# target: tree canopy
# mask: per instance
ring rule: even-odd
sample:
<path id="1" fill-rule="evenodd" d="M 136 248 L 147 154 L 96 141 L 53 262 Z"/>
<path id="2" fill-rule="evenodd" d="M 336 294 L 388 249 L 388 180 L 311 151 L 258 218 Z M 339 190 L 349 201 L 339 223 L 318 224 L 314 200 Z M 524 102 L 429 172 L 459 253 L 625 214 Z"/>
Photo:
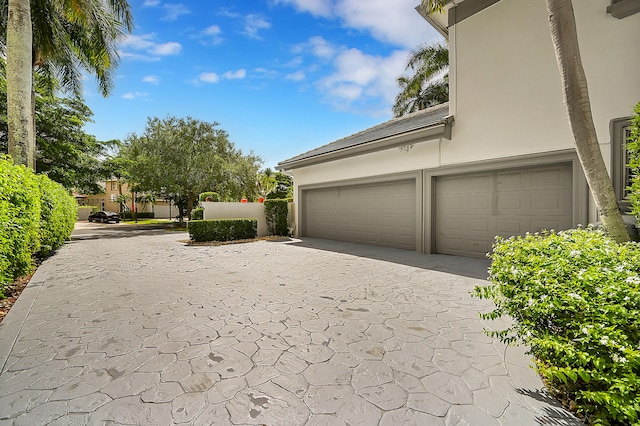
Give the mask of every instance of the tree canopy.
<path id="1" fill-rule="evenodd" d="M 227 132 L 219 128 L 219 124 L 200 121 L 190 117 L 180 118 L 170 116 L 163 119 L 155 117 L 148 119 L 146 128 L 141 135 L 133 134 L 126 139 L 121 155 L 130 160 L 129 176 L 131 181 L 142 191 L 183 197 L 187 198 L 187 211 L 192 209 L 199 193 L 207 191 L 217 192 L 222 200 L 238 200 L 243 197 L 255 200 L 257 193 L 256 176 L 262 162 L 260 158 L 252 153 L 245 155 L 230 142 Z"/>
<path id="2" fill-rule="evenodd" d="M 410 70 L 411 74 L 407 76 L 400 76 L 397 81 L 401 91 L 396 97 L 393 109 L 394 115 L 397 117 L 443 103 L 448 101 L 449 95 L 448 74 L 449 58 L 447 46 L 441 44 L 423 45 L 418 49 L 411 52 L 405 70 Z"/>

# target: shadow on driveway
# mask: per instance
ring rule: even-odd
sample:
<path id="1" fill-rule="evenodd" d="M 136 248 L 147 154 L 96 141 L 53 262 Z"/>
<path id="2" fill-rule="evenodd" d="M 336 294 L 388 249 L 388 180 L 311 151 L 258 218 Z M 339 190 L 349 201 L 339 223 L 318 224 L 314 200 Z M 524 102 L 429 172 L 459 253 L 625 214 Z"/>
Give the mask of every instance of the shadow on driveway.
<path id="1" fill-rule="evenodd" d="M 489 259 L 478 259 L 436 254 L 426 254 L 413 251 L 374 246 L 305 237 L 301 239 L 292 239 L 289 245 L 346 254 L 389 262 L 423 269 L 448 273 L 478 279 L 485 279 L 489 276 L 487 271 L 490 264 Z"/>

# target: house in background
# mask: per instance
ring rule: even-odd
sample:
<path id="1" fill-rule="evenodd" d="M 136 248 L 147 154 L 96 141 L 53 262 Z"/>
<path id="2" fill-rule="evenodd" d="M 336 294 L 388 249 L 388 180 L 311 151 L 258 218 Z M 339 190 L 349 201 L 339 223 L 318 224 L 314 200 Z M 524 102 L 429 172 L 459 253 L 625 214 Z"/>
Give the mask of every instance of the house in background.
<path id="1" fill-rule="evenodd" d="M 100 210 L 112 211 L 120 213 L 122 209 L 121 204 L 117 201 L 120 193 L 127 196 L 129 200 L 127 201 L 125 210 L 130 211 L 132 207 L 131 197 L 131 193 L 126 182 L 121 183 L 122 187 L 120 191 L 119 186 L 120 182 L 115 178 L 100 183 L 103 189 L 102 193 L 89 195 L 79 194 L 76 195 L 76 200 L 80 206 L 93 206 Z M 168 199 L 158 197 L 155 203 L 136 203 L 137 212 L 153 212 L 155 218 L 164 218 L 168 219 L 174 217 L 178 214 L 178 209 L 173 202 Z"/>
<path id="2" fill-rule="evenodd" d="M 549 229 L 565 229 L 597 221 L 598 217 L 576 154 L 562 96 L 560 77 L 552 44 L 545 2 L 526 0 L 468 0 L 450 2 L 443 14 L 428 17 L 428 21 L 448 39 L 450 54 L 450 103 L 398 118 L 283 161 L 277 167 L 294 176 L 297 235 L 403 248 L 422 252 L 482 257 L 489 251 L 496 235 L 509 236 Z M 640 14 L 635 1 L 588 0 L 574 2 L 582 59 L 588 82 L 597 135 L 622 208 L 626 202 L 625 136 L 634 105 L 640 101 Z M 631 7 L 623 14 L 618 3 Z"/>

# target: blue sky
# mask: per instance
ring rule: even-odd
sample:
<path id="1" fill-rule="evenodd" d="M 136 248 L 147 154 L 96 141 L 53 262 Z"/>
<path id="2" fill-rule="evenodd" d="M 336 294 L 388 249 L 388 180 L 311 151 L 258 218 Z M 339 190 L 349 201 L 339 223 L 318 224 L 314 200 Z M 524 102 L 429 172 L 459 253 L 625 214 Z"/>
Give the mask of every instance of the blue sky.
<path id="1" fill-rule="evenodd" d="M 85 129 L 100 140 L 123 139 L 130 133 L 143 133 L 148 117 L 189 116 L 206 122 L 216 122 L 228 133 L 232 142 L 245 153 L 251 151 L 263 158 L 265 167 L 273 167 L 280 161 L 390 119 L 393 100 L 398 91 L 396 78 L 403 73 L 409 52 L 422 44 L 441 41 L 441 37 L 414 10 L 420 0 L 234 0 L 168 2 L 160 0 L 131 0 L 136 29 L 122 41 L 119 51 L 121 59 L 112 93 L 106 100 L 98 94 L 93 79 L 88 78 L 84 86 L 85 100 L 94 113 L 94 122 Z"/>

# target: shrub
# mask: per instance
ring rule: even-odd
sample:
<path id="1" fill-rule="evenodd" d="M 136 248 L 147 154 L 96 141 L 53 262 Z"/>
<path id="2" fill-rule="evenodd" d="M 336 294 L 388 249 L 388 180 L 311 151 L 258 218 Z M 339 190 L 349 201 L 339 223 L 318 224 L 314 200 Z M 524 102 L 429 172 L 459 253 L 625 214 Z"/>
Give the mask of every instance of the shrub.
<path id="1" fill-rule="evenodd" d="M 640 218 L 640 102 L 635 106 L 633 118 L 631 118 L 630 135 L 626 145 L 629 155 L 629 165 L 631 180 L 631 184 L 629 197 L 631 205 L 631 212 L 636 218 Z"/>
<path id="2" fill-rule="evenodd" d="M 204 216 L 204 209 L 202 208 L 194 208 L 191 212 L 191 220 L 203 220 Z"/>
<path id="3" fill-rule="evenodd" d="M 5 284 L 13 280 L 19 276 L 28 274 L 32 269 L 32 254 L 38 251 L 40 247 L 40 226 L 41 206 L 40 199 L 41 195 L 37 178 L 33 172 L 25 167 L 13 165 L 9 157 L 0 157 L 0 297 Z"/>
<path id="4" fill-rule="evenodd" d="M 37 175 L 42 195 L 41 202 L 41 222 L 40 237 L 41 239 L 40 254 L 45 256 L 61 246 L 68 240 L 73 230 L 77 215 L 77 204 L 75 200 L 62 185 L 51 180 L 43 175 Z"/>
<path id="5" fill-rule="evenodd" d="M 591 229 L 579 229 L 556 233 L 552 232 L 497 240 L 491 258 L 490 285 L 475 287 L 474 296 L 492 299 L 496 306 L 492 312 L 481 314 L 483 319 L 494 319 L 508 314 L 515 320 L 510 328 L 488 333 L 506 342 L 519 341 L 530 346 L 530 352 L 536 360 L 537 369 L 552 391 L 566 404 L 577 405 L 577 411 L 593 423 L 606 424 L 637 424 L 640 419 L 640 286 L 640 246 L 636 243 L 617 244 L 600 231 Z"/>
<path id="6" fill-rule="evenodd" d="M 224 241 L 255 238 L 257 235 L 257 219 L 218 219 L 214 220 L 193 220 L 188 223 L 188 229 L 191 241 Z"/>
<path id="7" fill-rule="evenodd" d="M 272 235 L 277 235 L 286 236 L 289 234 L 288 225 L 288 201 L 285 199 L 273 199 L 271 200 L 265 200 L 264 205 L 267 225 Z"/>
<path id="8" fill-rule="evenodd" d="M 0 298 L 4 297 L 1 289 L 9 282 L 32 271 L 34 254 L 47 255 L 68 240 L 73 229 L 77 215 L 77 205 L 75 199 L 59 184 L 42 175 L 35 175 L 33 171 L 23 166 L 14 165 L 8 156 L 0 157 Z"/>
<path id="9" fill-rule="evenodd" d="M 218 193 L 216 192 L 204 192 L 199 194 L 199 200 L 200 202 L 207 201 L 218 202 L 220 198 Z"/>

